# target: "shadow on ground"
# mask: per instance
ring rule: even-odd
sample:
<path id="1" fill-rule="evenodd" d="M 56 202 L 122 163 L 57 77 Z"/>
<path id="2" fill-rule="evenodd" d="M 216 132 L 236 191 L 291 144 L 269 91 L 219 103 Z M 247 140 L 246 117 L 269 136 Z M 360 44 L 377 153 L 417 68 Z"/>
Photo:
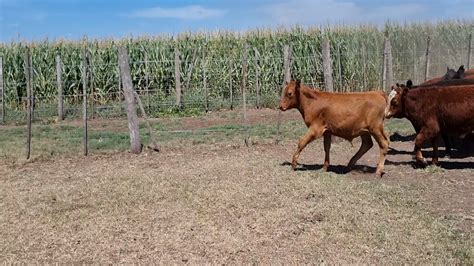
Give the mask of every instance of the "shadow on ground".
<path id="1" fill-rule="evenodd" d="M 338 174 L 348 174 L 349 172 L 370 173 L 375 173 L 377 168 L 368 166 L 362 165 L 356 165 L 351 169 L 345 165 L 330 165 L 327 172 L 330 172 Z M 298 164 L 298 166 L 295 171 L 318 171 L 323 169 L 323 165 L 321 164 Z M 287 161 L 286 161 L 282 163 L 281 162 L 281 166 L 290 166 L 291 168 L 291 163 Z"/>

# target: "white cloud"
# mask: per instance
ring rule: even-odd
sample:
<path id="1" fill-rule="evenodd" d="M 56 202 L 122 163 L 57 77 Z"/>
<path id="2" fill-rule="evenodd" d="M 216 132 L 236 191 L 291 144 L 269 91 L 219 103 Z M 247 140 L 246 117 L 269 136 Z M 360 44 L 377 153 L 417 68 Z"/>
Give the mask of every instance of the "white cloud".
<path id="1" fill-rule="evenodd" d="M 194 20 L 220 17 L 224 15 L 227 11 L 220 9 L 216 9 L 206 8 L 199 5 L 191 5 L 187 6 L 174 8 L 169 8 L 155 7 L 136 11 L 132 12 L 129 16 L 133 17 L 148 18 L 165 18 L 188 19 L 194 19 Z"/>
<path id="2" fill-rule="evenodd" d="M 365 6 L 359 5 L 354 2 L 333 0 L 286 0 L 283 2 L 262 6 L 260 10 L 268 16 L 272 23 L 277 23 L 287 25 L 297 24 L 304 25 L 331 23 L 382 23 L 388 20 L 409 20 L 416 19 L 417 16 L 427 10 L 427 7 L 419 3 L 404 3 L 380 6 L 376 4 L 371 6 Z"/>

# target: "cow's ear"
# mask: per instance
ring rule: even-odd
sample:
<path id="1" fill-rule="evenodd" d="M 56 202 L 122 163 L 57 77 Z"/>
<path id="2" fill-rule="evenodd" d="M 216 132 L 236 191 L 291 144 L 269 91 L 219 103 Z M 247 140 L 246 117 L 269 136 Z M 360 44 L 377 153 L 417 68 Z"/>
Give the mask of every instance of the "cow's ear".
<path id="1" fill-rule="evenodd" d="M 461 65 L 458 70 L 457 73 L 460 74 L 464 74 L 465 71 L 464 66 L 465 65 Z"/>
<path id="2" fill-rule="evenodd" d="M 296 79 L 295 81 L 296 87 L 295 85 L 296 89 L 299 89 L 301 85 L 301 80 L 300 79 Z"/>
<path id="3" fill-rule="evenodd" d="M 284 86 L 286 87 L 289 83 L 286 79 L 284 82 Z"/>
<path id="4" fill-rule="evenodd" d="M 406 87 L 410 89 L 412 89 L 413 85 L 413 84 L 412 80 L 407 80 Z"/>

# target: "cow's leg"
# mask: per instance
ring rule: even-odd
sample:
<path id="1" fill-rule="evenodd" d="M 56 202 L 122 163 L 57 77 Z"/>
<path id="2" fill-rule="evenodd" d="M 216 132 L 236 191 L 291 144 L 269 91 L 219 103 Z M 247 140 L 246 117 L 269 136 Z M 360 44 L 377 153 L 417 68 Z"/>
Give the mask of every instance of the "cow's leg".
<path id="1" fill-rule="evenodd" d="M 451 147 L 448 135 L 447 134 L 443 134 L 441 135 L 444 143 L 446 154 L 449 157 L 451 157 Z"/>
<path id="2" fill-rule="evenodd" d="M 429 139 L 430 140 L 434 138 L 438 135 L 438 131 L 436 126 L 432 125 L 434 126 L 427 126 L 423 127 L 417 135 L 415 141 L 415 153 L 416 163 L 424 168 L 427 164 L 426 159 L 423 157 L 421 149 L 424 142 Z"/>
<path id="3" fill-rule="evenodd" d="M 373 142 L 369 133 L 365 134 L 360 136 L 362 141 L 361 146 L 357 153 L 352 157 L 348 165 L 348 168 L 353 168 L 353 167 L 360 158 L 369 150 L 373 147 Z"/>
<path id="4" fill-rule="evenodd" d="M 328 131 L 324 133 L 324 144 L 325 158 L 323 168 L 326 172 L 328 170 L 330 162 L 330 156 L 331 138 L 331 133 Z"/>
<path id="5" fill-rule="evenodd" d="M 437 138 L 432 138 L 431 141 L 433 148 L 433 153 L 432 164 L 434 165 L 438 165 L 438 151 Z"/>
<path id="6" fill-rule="evenodd" d="M 315 128 L 309 128 L 305 135 L 299 140 L 297 149 L 293 156 L 292 161 L 292 166 L 293 170 L 296 170 L 297 165 L 297 161 L 299 157 L 301 152 L 305 147 L 308 144 L 315 139 L 321 137 L 323 134 L 323 129 Z"/>
<path id="7" fill-rule="evenodd" d="M 373 131 L 372 135 L 377 142 L 379 146 L 380 154 L 379 161 L 377 165 L 376 175 L 380 177 L 382 177 L 384 168 L 385 160 L 385 158 L 388 152 L 389 144 L 389 140 L 387 137 L 387 135 L 384 130 L 383 125 L 381 125 L 378 129 Z"/>

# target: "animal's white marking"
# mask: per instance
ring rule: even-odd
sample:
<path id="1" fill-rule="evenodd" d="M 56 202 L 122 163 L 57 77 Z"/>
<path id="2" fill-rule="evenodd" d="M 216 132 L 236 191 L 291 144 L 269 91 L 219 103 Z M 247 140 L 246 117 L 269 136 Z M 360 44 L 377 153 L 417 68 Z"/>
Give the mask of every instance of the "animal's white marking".
<path id="1" fill-rule="evenodd" d="M 388 98 L 388 102 L 390 103 L 393 98 L 397 95 L 397 91 L 396 90 L 392 90 L 389 95 Z"/>
<path id="2" fill-rule="evenodd" d="M 391 115 L 390 112 L 390 108 L 392 99 L 397 95 L 397 91 L 393 90 L 392 90 L 389 95 L 388 98 L 388 103 L 385 109 L 385 116 L 387 117 Z"/>

